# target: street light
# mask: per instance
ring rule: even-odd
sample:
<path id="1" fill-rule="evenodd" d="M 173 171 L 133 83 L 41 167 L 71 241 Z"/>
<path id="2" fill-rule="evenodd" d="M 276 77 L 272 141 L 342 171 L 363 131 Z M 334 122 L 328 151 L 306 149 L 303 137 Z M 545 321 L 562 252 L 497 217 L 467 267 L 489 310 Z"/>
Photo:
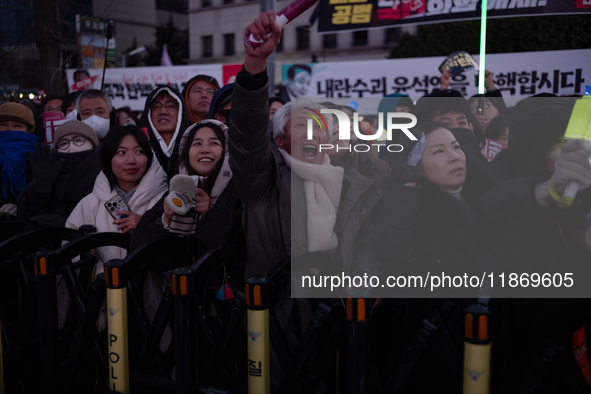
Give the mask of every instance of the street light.
<path id="1" fill-rule="evenodd" d="M 145 51 L 146 51 L 146 47 L 142 46 L 133 50 L 126 54 L 122 55 L 122 68 L 125 68 L 126 66 L 126 57 L 129 56 L 133 56 L 141 53 Z"/>

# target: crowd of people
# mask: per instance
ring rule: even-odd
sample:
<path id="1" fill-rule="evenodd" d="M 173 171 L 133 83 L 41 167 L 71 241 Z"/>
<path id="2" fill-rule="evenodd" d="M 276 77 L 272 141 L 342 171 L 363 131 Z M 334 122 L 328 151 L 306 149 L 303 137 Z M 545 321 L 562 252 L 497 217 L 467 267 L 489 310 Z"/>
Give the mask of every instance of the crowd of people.
<path id="1" fill-rule="evenodd" d="M 221 87 L 213 77 L 199 74 L 186 83 L 181 93 L 168 86 L 159 86 L 147 97 L 143 113 L 139 118 L 128 108 L 114 108 L 107 93 L 90 89 L 63 97 L 46 97 L 40 109 L 44 112 L 61 112 L 69 120 L 56 129 L 53 147 L 43 144 L 44 129 L 28 106 L 17 103 L 0 104 L 0 213 L 3 219 L 30 222 L 43 226 L 79 228 L 90 223 L 99 232 L 119 232 L 131 235 L 131 250 L 170 233 L 187 239 L 189 258 L 215 248 L 225 250 L 224 261 L 209 280 L 213 300 L 220 289 L 241 290 L 247 277 L 265 276 L 277 263 L 314 253 L 348 275 L 438 271 L 463 272 L 492 263 L 498 272 L 567 272 L 570 267 L 591 263 L 591 147 L 587 141 L 563 139 L 577 97 L 559 98 L 551 94 L 525 99 L 514 107 L 507 108 L 490 72 L 486 71 L 486 94 L 467 99 L 449 87 L 449 71 L 441 76 L 441 88 L 415 102 L 401 94 L 383 98 L 379 112 L 412 112 L 419 123 L 412 129 L 413 139 L 403 133 L 392 136 L 400 151 L 355 151 L 354 110 L 325 100 L 268 98 L 267 57 L 278 44 L 281 31 L 272 11 L 262 14 L 246 30 L 263 43 L 255 49 L 247 48 L 244 65 L 234 83 Z M 529 299 L 525 290 L 514 299 L 500 299 L 494 309 L 497 314 L 493 385 L 500 392 L 509 392 L 550 339 L 559 342 L 590 322 L 591 305 L 583 299 Z M 439 299 L 419 298 L 410 291 L 401 298 L 375 301 L 374 351 L 384 373 L 395 367 L 425 315 L 439 305 Z M 474 300 L 459 298 L 448 321 L 452 346 L 445 352 L 433 347 L 407 385 L 411 392 L 460 392 L 462 379 L 453 366 L 448 351 L 462 358 L 463 307 Z M 311 320 L 312 300 L 292 299 L 289 286 L 285 287 L 277 314 L 294 350 Z M 145 280 L 143 304 L 151 320 L 174 266 L 155 267 Z M 312 136 L 307 130 L 310 114 L 327 108 L 344 111 L 351 119 L 351 140 L 340 140 L 336 119 L 325 115 L 326 125 L 314 121 Z M 564 374 L 549 369 L 535 392 L 571 392 Z M 101 274 L 106 261 L 126 256 L 122 248 L 106 247 L 97 249 L 96 274 Z M 490 140 L 499 142 L 503 148 L 491 161 L 481 151 Z M 182 213 L 169 197 L 173 192 L 185 197 L 191 209 Z M 574 181 L 579 190 L 573 202 L 564 199 L 565 188 Z M 371 135 L 378 127 L 369 122 L 355 126 Z M 115 201 L 123 208 L 113 215 L 105 205 Z M 271 370 L 275 389 L 283 373 Z M 213 301 L 223 317 L 224 299 Z M 68 306 L 67 293 L 59 300 L 62 310 Z M 160 344 L 164 351 L 170 344 L 170 334 Z M 104 330 L 106 311 L 97 328 Z"/>

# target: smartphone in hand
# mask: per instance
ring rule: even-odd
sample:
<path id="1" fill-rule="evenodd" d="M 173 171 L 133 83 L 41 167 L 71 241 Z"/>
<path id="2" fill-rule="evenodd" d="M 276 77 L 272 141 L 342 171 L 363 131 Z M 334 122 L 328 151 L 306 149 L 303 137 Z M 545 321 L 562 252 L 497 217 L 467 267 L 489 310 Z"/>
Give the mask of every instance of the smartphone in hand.
<path id="1" fill-rule="evenodd" d="M 123 211 L 127 211 L 132 212 L 120 196 L 116 195 L 105 203 L 104 205 L 110 214 L 115 220 L 125 218 L 129 216 L 122 214 L 117 214 L 117 212 Z"/>

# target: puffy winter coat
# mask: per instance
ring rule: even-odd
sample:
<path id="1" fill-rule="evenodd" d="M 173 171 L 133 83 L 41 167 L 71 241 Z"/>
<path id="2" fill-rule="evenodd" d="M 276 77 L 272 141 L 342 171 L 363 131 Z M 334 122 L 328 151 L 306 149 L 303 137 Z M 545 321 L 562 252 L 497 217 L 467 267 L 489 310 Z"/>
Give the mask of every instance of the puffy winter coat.
<path id="1" fill-rule="evenodd" d="M 100 171 L 99 158 L 99 148 L 86 151 L 71 153 L 52 152 L 53 163 L 63 158 L 65 162 L 53 184 L 49 185 L 40 184 L 35 179 L 21 192 L 18 202 L 17 221 L 28 221 L 32 216 L 44 214 L 55 214 L 67 219 L 78 203 L 93 190 L 93 185 Z"/>
<path id="2" fill-rule="evenodd" d="M 106 175 L 101 171 L 95 182 L 93 192 L 80 201 L 67 220 L 66 227 L 77 229 L 83 225 L 94 225 L 98 232 L 118 232 L 117 225 L 113 224 L 114 220 L 104 205 L 106 201 L 117 195 L 116 189 L 111 189 Z M 157 202 L 168 188 L 167 177 L 157 160 L 153 160 L 149 169 L 143 176 L 132 197 L 127 205 L 134 214 L 142 215 Z M 111 259 L 123 259 L 128 252 L 120 248 L 114 247 L 103 247 L 97 249 L 98 261 L 96 268 L 98 274 L 104 271 L 104 263 Z"/>

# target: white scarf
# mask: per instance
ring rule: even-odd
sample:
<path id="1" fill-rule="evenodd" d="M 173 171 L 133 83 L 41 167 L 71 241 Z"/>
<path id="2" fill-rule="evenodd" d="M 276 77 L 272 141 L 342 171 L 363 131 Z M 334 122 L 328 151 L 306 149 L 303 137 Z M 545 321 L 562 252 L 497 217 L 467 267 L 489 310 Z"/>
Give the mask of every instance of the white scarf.
<path id="1" fill-rule="evenodd" d="M 303 184 L 307 207 L 307 239 L 309 252 L 324 252 L 334 250 L 338 244 L 338 239 L 333 230 L 336 222 L 337 212 L 341 196 L 344 168 L 332 166 L 328 155 L 325 156 L 321 165 L 305 163 L 293 158 L 285 150 L 279 149 L 287 165 L 293 172 L 304 180 Z"/>

